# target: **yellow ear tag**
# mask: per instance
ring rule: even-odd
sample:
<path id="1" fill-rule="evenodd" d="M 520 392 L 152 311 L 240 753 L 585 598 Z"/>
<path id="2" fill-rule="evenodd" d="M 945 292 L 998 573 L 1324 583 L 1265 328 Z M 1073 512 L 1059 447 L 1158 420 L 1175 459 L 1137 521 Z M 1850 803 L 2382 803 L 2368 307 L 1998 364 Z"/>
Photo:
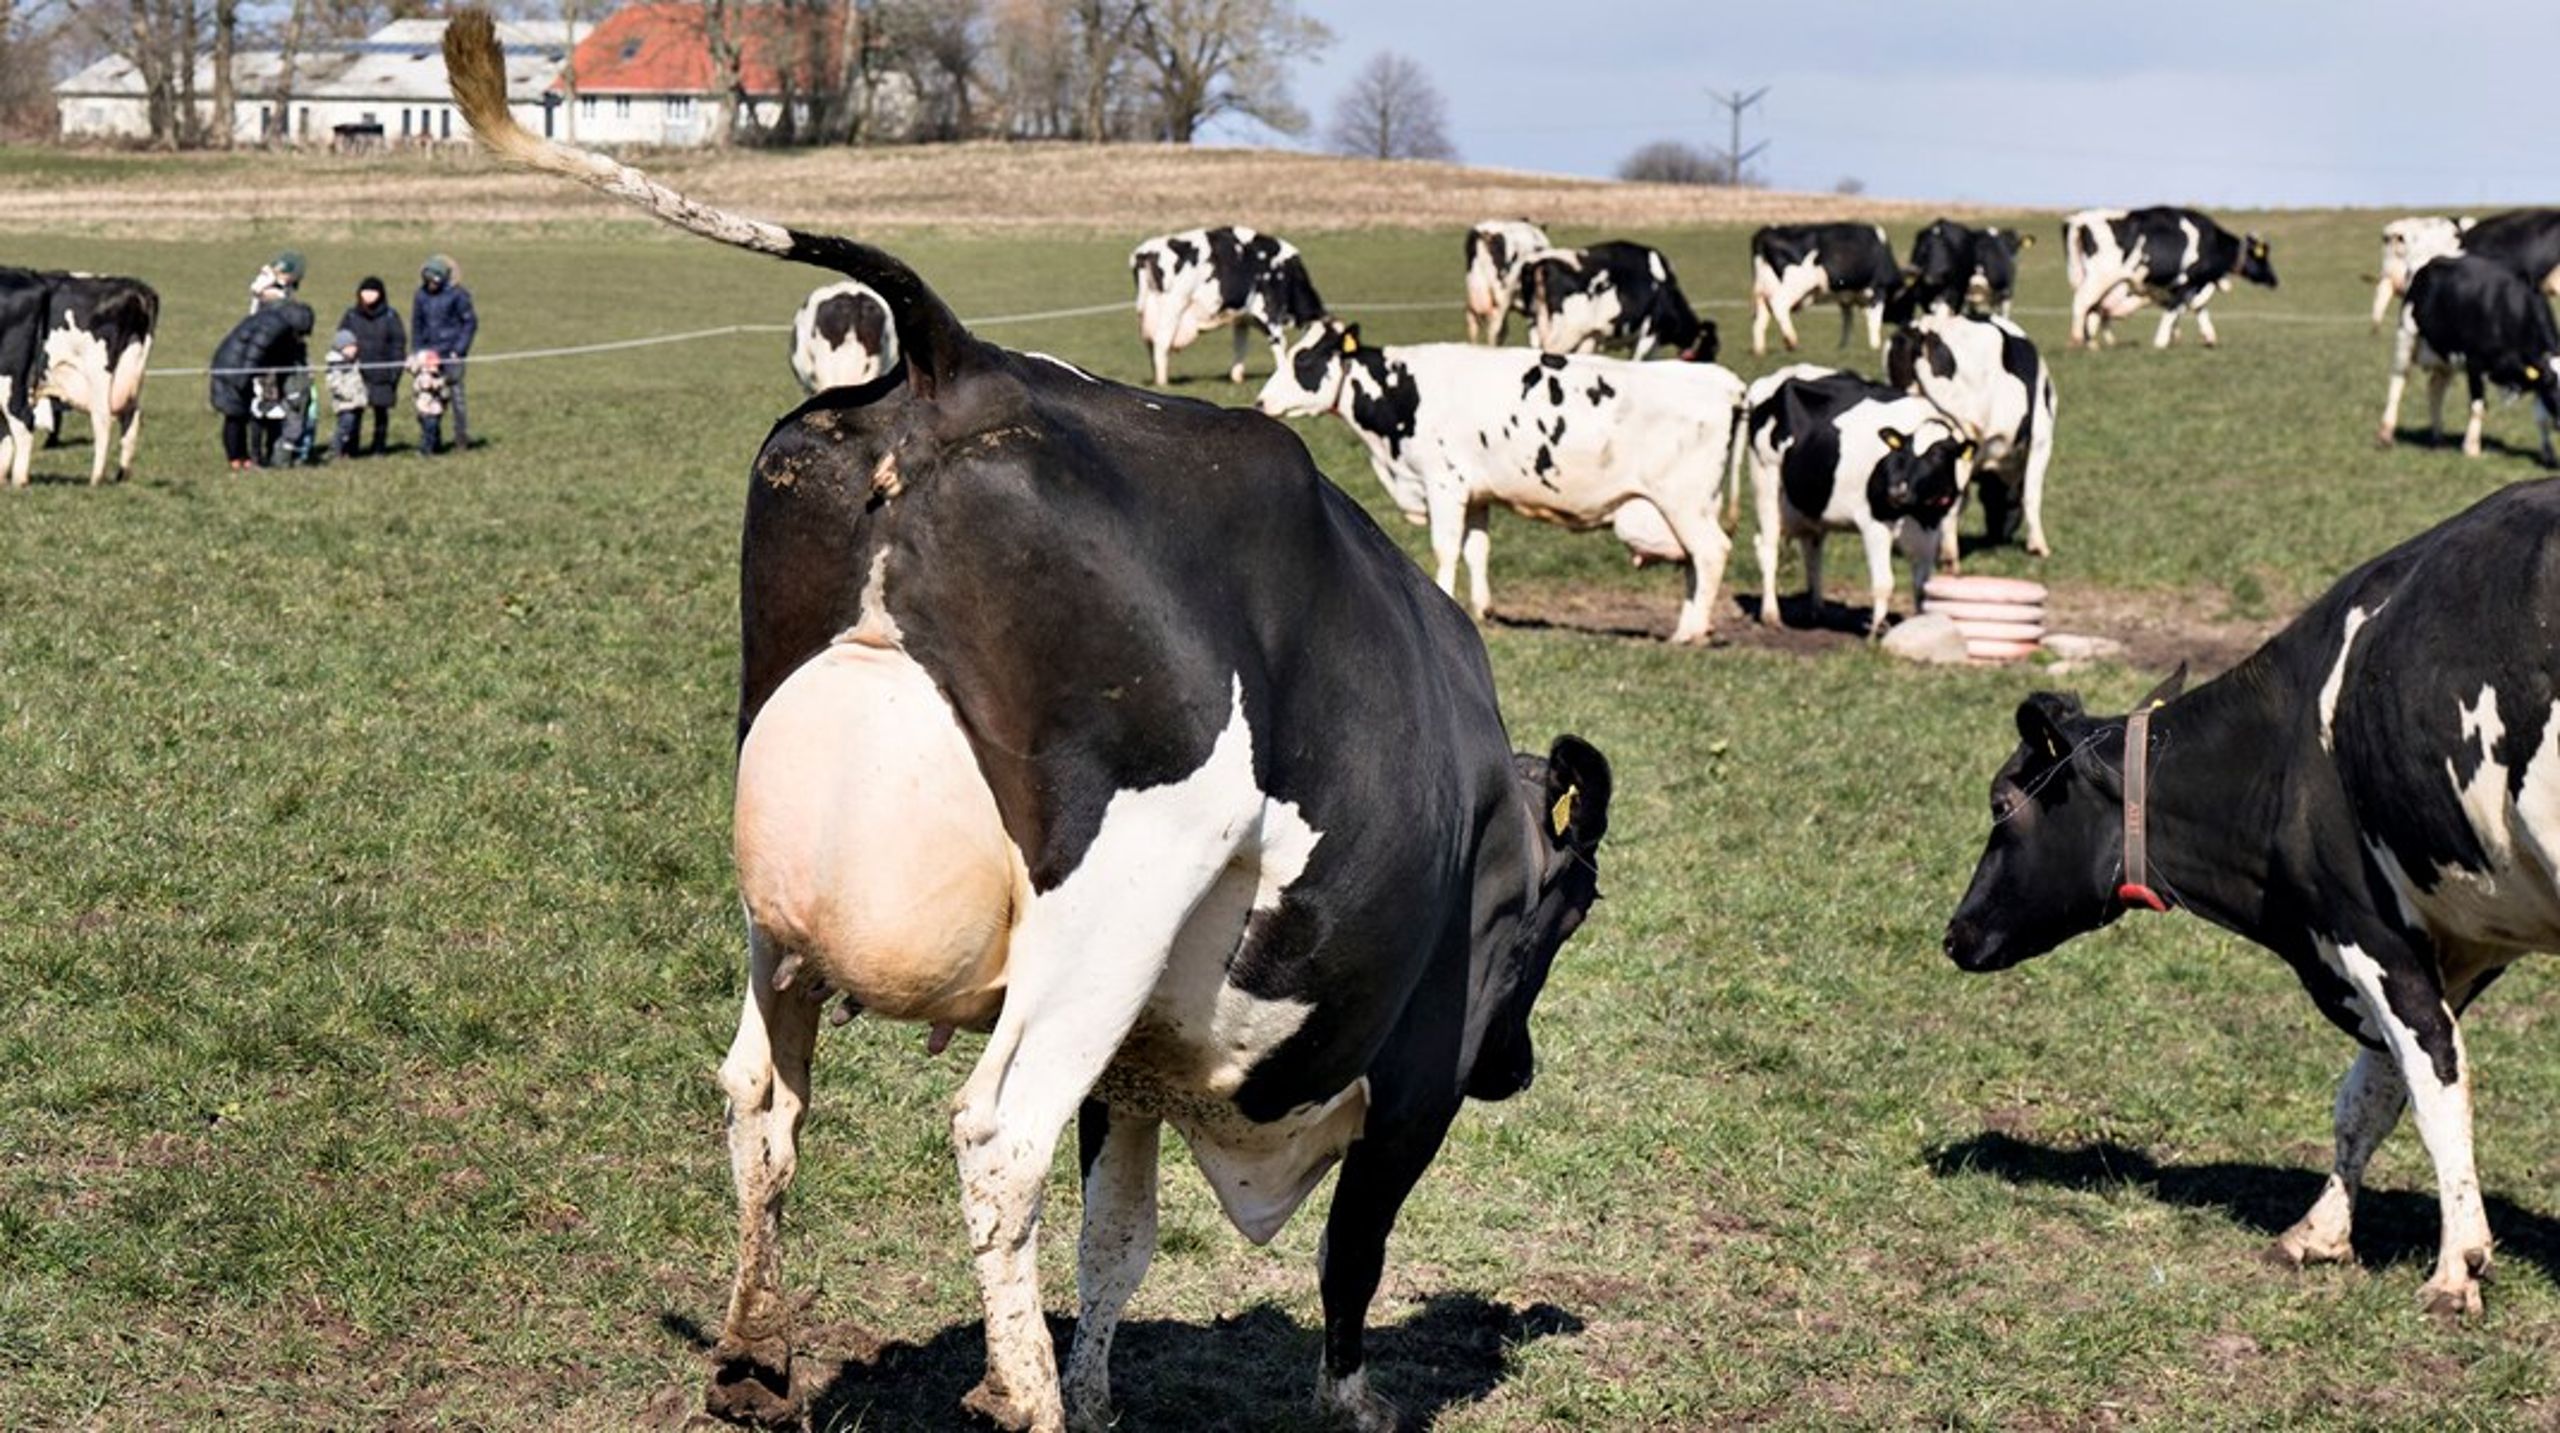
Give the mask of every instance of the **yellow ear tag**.
<path id="1" fill-rule="evenodd" d="M 2539 382 L 2541 375 L 2537 366 L 2527 365 L 2524 370 L 2524 375 L 2528 382 Z"/>
<path id="2" fill-rule="evenodd" d="M 1904 444 L 1898 434 L 1888 431 L 1882 434 L 1882 441 L 1889 450 L 1900 451 Z"/>
<path id="3" fill-rule="evenodd" d="M 1550 814 L 1553 834 L 1559 838 L 1564 835 L 1570 823 L 1572 811 L 1572 804 L 1578 792 L 1578 784 L 1569 786 L 1553 805 Z"/>
<path id="4" fill-rule="evenodd" d="M 1345 333 L 1342 342 L 1342 351 L 1347 354 L 1357 352 L 1360 347 L 1356 335 Z"/>
<path id="5" fill-rule="evenodd" d="M 2060 759 L 2064 754 L 2061 745 L 2048 733 L 2045 738 L 2046 755 L 2051 759 Z"/>

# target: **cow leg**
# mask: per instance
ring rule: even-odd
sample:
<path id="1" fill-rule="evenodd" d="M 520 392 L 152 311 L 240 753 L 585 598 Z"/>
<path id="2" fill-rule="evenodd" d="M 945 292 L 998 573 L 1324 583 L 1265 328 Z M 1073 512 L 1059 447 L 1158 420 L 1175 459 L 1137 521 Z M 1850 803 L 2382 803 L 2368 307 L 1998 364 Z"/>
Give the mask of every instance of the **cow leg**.
<path id="1" fill-rule="evenodd" d="M 796 1134 L 807 1103 L 810 1059 L 821 1002 L 778 976 L 782 954 L 763 933 L 750 930 L 749 987 L 734 1042 L 719 1072 L 727 1096 L 731 1163 L 739 1205 L 739 1269 L 721 1335 L 715 1347 L 705 1406 L 716 1417 L 777 1425 L 792 1421 L 790 1313 L 780 1287 L 779 1228 L 783 1201 L 796 1171 Z"/>
<path id="2" fill-rule="evenodd" d="M 1242 384 L 1245 379 L 1245 360 L 1248 344 L 1248 336 L 1242 323 L 1231 325 L 1232 339 L 1232 360 L 1229 377 L 1232 384 Z"/>
<path id="3" fill-rule="evenodd" d="M 2463 455 L 2474 459 L 2482 454 L 2482 441 L 2485 412 L 2485 380 L 2476 368 L 2466 367 L 2464 374 L 2469 398 L 2469 415 L 2462 447 Z"/>
<path id="4" fill-rule="evenodd" d="M 1806 579 L 1806 604 L 1812 626 L 1820 627 L 1825 613 L 1823 590 L 1823 555 L 1827 534 L 1818 528 L 1800 539 Z"/>
<path id="5" fill-rule="evenodd" d="M 1881 351 L 1883 346 L 1883 322 L 1884 304 L 1879 300 L 1870 302 L 1865 308 L 1866 325 L 1870 350 Z"/>
<path id="6" fill-rule="evenodd" d="M 1941 568 L 1950 575 L 1961 575 L 1959 527 L 1967 504 L 1962 494 L 1940 523 L 1937 548 Z M 1985 516 L 1986 544 L 1998 538 L 1996 510 L 1986 501 L 1983 505 Z M 1915 605 L 1922 594 L 1915 593 Z"/>
<path id="7" fill-rule="evenodd" d="M 2333 1167 L 2311 1209 L 2276 1240 L 2275 1250 L 2294 1264 L 2345 1261 L 2353 1257 L 2350 1239 L 2353 1206 L 2365 1167 L 2376 1148 L 2397 1123 L 2408 1094 L 2398 1069 L 2387 1055 L 2366 1049 L 2360 1052 L 2339 1086 L 2334 1107 L 2335 1153 Z"/>
<path id="8" fill-rule="evenodd" d="M 2442 442 L 2444 401 L 2452 376 L 2451 368 L 2435 367 L 2428 372 L 2430 423 L 2430 444 L 2440 446 Z"/>
<path id="9" fill-rule="evenodd" d="M 1457 572 L 1466 521 L 1466 507 L 1462 501 L 1447 500 L 1434 496 L 1429 500 L 1428 519 L 1435 570 L 1435 581 L 1444 594 L 1455 600 Z M 1481 619 L 1484 614 L 1480 609 L 1473 614 Z"/>
<path id="10" fill-rule="evenodd" d="M 1389 1433 L 1400 1425 L 1396 1408 L 1370 1388 L 1365 1370 L 1365 1317 L 1382 1276 L 1385 1247 L 1401 1206 L 1439 1147 L 1450 1117 L 1446 1114 L 1422 1127 L 1356 1141 L 1345 1155 L 1317 1257 L 1325 1324 L 1325 1338 L 1315 1397 L 1321 1410 L 1361 1433 Z"/>
<path id="11" fill-rule="evenodd" d="M 1108 1364 L 1113 1337 L 1126 1305 L 1143 1280 L 1157 1242 L 1160 1120 L 1111 1110 L 1099 1101 L 1087 1100 L 1079 1122 L 1079 1152 L 1083 1173 L 1084 1220 L 1078 1255 L 1080 1311 L 1065 1376 L 1063 1393 L 1069 1427 L 1080 1431 L 1109 1429 L 1117 1417 L 1110 1408 Z"/>
<path id="12" fill-rule="evenodd" d="M 1161 388 L 1169 386 L 1169 355 L 1171 351 L 1170 333 L 1161 327 L 1149 340 L 1154 386 Z"/>
<path id="13" fill-rule="evenodd" d="M 86 409 L 92 430 L 93 462 L 90 486 L 103 485 L 108 471 L 110 454 L 114 447 L 117 434 L 114 416 L 109 408 L 103 391 L 107 385 L 102 382 L 96 386 L 101 390 L 100 397 Z"/>
<path id="14" fill-rule="evenodd" d="M 5 425 L 5 431 L 0 431 L 0 458 L 6 458 L 9 485 L 15 488 L 23 488 L 29 485 L 33 438 L 33 430 L 5 411 L 7 381 L 0 379 L 0 425 Z"/>
<path id="15" fill-rule="evenodd" d="M 2376 434 L 2376 445 L 2386 447 L 2395 443 L 2401 405 L 2406 388 L 2408 371 L 2416 357 L 2419 337 L 2413 324 L 2404 322 L 2396 335 L 2384 410 Z M 2440 425 L 2441 388 L 2435 390 Z"/>
<path id="16" fill-rule="evenodd" d="M 1716 600 L 1731 551 L 1731 540 L 1716 519 L 1713 497 L 1700 511 L 1674 505 L 1656 504 L 1683 550 L 1689 563 L 1689 585 L 1670 640 L 1676 644 L 1704 643 L 1711 635 Z"/>
<path id="17" fill-rule="evenodd" d="M 1767 331 L 1772 317 L 1769 294 L 1755 282 L 1752 298 L 1751 336 L 1750 351 L 1755 356 L 1765 355 Z"/>
<path id="18" fill-rule="evenodd" d="M 1489 505 L 1479 503 L 1467 506 L 1464 511 L 1464 532 L 1462 540 L 1462 555 L 1468 571 L 1471 610 L 1480 621 L 1490 612 L 1490 595 L 1488 571 L 1489 545 Z"/>
<path id="19" fill-rule="evenodd" d="M 1886 629 L 1893 591 L 1892 560 L 1896 531 L 1871 523 L 1860 526 L 1859 534 L 1868 570 L 1871 603 L 1870 620 L 1867 635 L 1871 641 L 1880 640 Z M 1925 579 L 1921 563 L 1915 561 L 1915 586 Z"/>
<path id="20" fill-rule="evenodd" d="M 123 419 L 123 430 L 119 451 L 118 482 L 130 482 L 134 476 L 142 416 L 142 408 L 138 396 Z"/>
<path id="21" fill-rule="evenodd" d="M 1750 461 L 1754 499 L 1755 521 L 1754 548 L 1760 571 L 1761 604 L 1757 619 L 1763 626 L 1775 628 L 1783 625 L 1776 589 L 1780 541 L 1779 534 L 1780 512 L 1778 485 L 1779 478 L 1774 465 L 1763 465 L 1755 451 Z"/>
<path id="22" fill-rule="evenodd" d="M 1793 320 L 1793 313 L 1800 300 L 1791 291 L 1782 295 L 1782 301 L 1772 302 L 1772 310 L 1785 347 L 1790 352 L 1796 351 L 1801 344 Z"/>
<path id="23" fill-rule="evenodd" d="M 1840 334 L 1837 347 L 1844 349 L 1849 345 L 1854 319 L 1854 306 L 1844 301 L 1838 304 L 1840 323 Z"/>
<path id="24" fill-rule="evenodd" d="M 2177 326 L 2185 311 L 2183 305 L 2170 305 L 2164 309 L 2153 343 L 2154 349 L 2165 349 L 2171 346 L 2175 339 Z"/>
<path id="25" fill-rule="evenodd" d="M 2201 345 L 2208 349 L 2218 347 L 2218 336 L 2208 310 L 2200 300 L 2193 310 Z"/>

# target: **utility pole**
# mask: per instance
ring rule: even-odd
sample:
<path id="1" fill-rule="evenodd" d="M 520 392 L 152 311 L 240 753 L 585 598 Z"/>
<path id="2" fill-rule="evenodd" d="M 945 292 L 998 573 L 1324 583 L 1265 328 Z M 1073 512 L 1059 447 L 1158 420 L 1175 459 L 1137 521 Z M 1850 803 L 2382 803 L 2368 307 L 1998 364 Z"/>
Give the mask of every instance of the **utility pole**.
<path id="1" fill-rule="evenodd" d="M 1730 142 L 1724 153 L 1728 183 L 1738 186 L 1743 182 L 1743 165 L 1768 149 L 1769 141 L 1764 140 L 1745 151 L 1741 144 L 1741 126 L 1743 112 L 1763 99 L 1769 91 L 1769 85 L 1749 93 L 1708 91 L 1709 96 L 1728 110 Z"/>

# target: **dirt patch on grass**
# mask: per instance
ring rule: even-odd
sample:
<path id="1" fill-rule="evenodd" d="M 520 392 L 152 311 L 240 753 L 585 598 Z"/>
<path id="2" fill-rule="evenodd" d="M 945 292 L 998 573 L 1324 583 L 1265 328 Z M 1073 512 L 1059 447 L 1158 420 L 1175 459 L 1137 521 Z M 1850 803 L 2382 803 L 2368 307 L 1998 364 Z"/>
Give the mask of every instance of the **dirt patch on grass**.
<path id="1" fill-rule="evenodd" d="M 636 162 L 707 202 L 830 229 L 961 227 L 977 231 L 1155 231 L 1234 221 L 1295 233 L 1378 227 L 1453 228 L 1492 216 L 1528 215 L 1548 222 L 1616 228 L 1909 217 L 1956 211 L 1935 204 L 1777 191 L 1626 183 L 1434 163 L 1388 162 L 1259 150 L 1160 145 L 975 144 L 761 153 L 642 155 Z M 351 223 L 530 223 L 599 218 L 647 225 L 635 211 L 552 178 L 502 168 L 476 154 L 350 158 L 296 155 L 204 157 L 201 163 L 104 153 L 0 182 L 0 229 L 173 234 L 266 220 L 310 228 Z"/>

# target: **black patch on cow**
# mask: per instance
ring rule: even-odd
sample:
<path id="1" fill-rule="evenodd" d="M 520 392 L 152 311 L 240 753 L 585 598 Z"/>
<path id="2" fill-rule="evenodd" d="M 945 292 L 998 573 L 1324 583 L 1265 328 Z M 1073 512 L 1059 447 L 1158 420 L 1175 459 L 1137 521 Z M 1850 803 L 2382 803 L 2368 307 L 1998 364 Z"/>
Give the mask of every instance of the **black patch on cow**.
<path id="1" fill-rule="evenodd" d="M 1391 456 L 1400 456 L 1403 443 L 1415 434 L 1420 392 L 1409 369 L 1403 364 L 1389 361 L 1377 349 L 1365 349 L 1348 357 L 1370 380 L 1369 386 L 1355 386 L 1351 396 L 1350 415 L 1355 426 L 1386 441 Z"/>
<path id="2" fill-rule="evenodd" d="M 1588 397 L 1596 408 L 1618 392 L 1602 375 L 1594 378 L 1592 386 L 1587 391 Z"/>
<path id="3" fill-rule="evenodd" d="M 1544 485 L 1553 490 L 1557 485 L 1547 479 L 1547 475 L 1555 471 L 1556 467 L 1550 447 L 1543 442 L 1534 454 L 1533 469 Z"/>
<path id="4" fill-rule="evenodd" d="M 857 295 L 839 293 L 828 297 L 817 306 L 813 315 L 813 327 L 816 334 L 832 347 L 842 348 L 848 336 L 854 332 L 864 303 Z"/>
<path id="5" fill-rule="evenodd" d="M 2560 268 L 2560 209 L 2545 208 L 2502 212 L 2483 218 L 2461 235 L 2461 252 L 2496 260 L 2537 288 L 2545 287 Z"/>
<path id="6" fill-rule="evenodd" d="M 1541 366 L 1550 370 L 1558 370 L 1566 366 L 1567 361 L 1563 356 L 1549 353 L 1542 353 L 1537 360 Z"/>

